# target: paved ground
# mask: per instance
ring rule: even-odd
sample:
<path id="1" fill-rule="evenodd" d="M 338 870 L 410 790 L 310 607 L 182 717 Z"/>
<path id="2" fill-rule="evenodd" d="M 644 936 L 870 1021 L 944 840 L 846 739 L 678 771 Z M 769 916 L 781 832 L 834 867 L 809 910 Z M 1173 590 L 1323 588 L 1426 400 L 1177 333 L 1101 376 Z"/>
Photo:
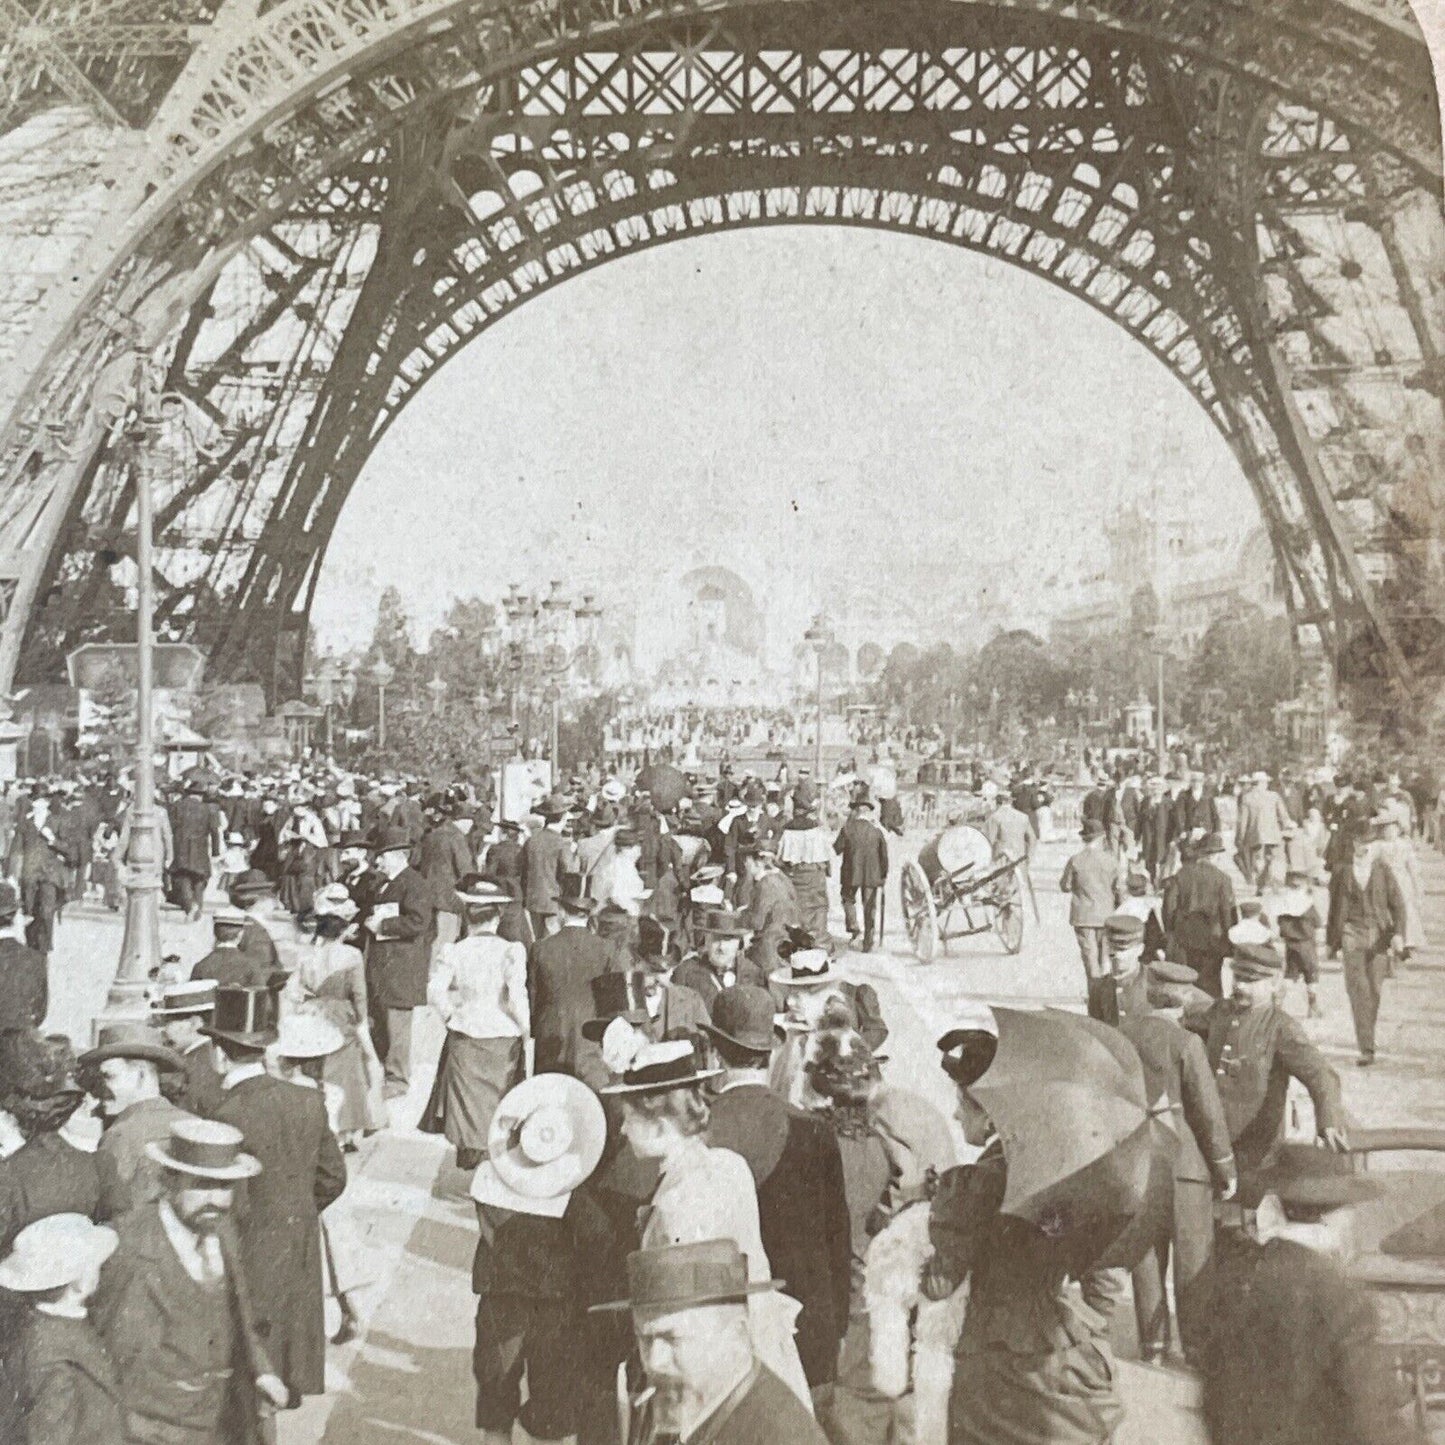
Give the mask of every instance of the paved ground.
<path id="1" fill-rule="evenodd" d="M 280 1445 L 374 1445 L 400 1441 L 463 1442 L 475 1440 L 469 1370 L 473 1303 L 468 1281 L 475 1229 L 464 1177 L 456 1172 L 442 1143 L 409 1128 L 419 1113 L 441 1033 L 436 1019 L 418 1014 L 419 1084 L 396 1111 L 394 1128 L 368 1142 L 352 1162 L 352 1181 L 336 1212 L 357 1264 L 365 1326 L 358 1340 L 330 1356 L 328 1394 L 283 1419 Z M 927 966 L 910 955 L 892 893 L 884 951 L 847 960 L 847 973 L 876 984 L 891 1031 L 889 1074 L 952 1109 L 946 1082 L 936 1066 L 935 1039 L 965 1000 L 1082 1006 L 1081 973 L 1056 881 L 1070 845 L 1062 841 L 1046 844 L 1034 869 L 1042 922 L 1028 919 L 1023 953 L 1010 959 L 990 934 L 958 942 Z M 1357 1070 L 1340 966 L 1326 965 L 1322 989 L 1326 1018 L 1306 1026 L 1339 1067 L 1349 1110 L 1363 1125 L 1445 1124 L 1445 951 L 1437 943 L 1415 959 L 1387 992 L 1380 1032 L 1381 1063 L 1373 1071 Z M 61 926 L 54 965 L 52 1023 L 86 1042 L 89 1019 L 101 1008 L 120 937 L 119 918 L 91 905 L 73 909 Z M 1201 1439 L 1186 1378 L 1125 1363 L 1120 1370 L 1130 1413 L 1125 1445 Z M 1435 939 L 1445 941 L 1445 860 L 1432 853 L 1422 859 L 1427 890 L 1426 921 Z M 168 914 L 163 921 L 165 948 L 190 961 L 205 951 L 208 928 Z M 918 838 L 895 845 L 895 862 L 917 851 Z M 1296 993 L 1288 1005 L 1302 1014 L 1304 1000 Z"/>

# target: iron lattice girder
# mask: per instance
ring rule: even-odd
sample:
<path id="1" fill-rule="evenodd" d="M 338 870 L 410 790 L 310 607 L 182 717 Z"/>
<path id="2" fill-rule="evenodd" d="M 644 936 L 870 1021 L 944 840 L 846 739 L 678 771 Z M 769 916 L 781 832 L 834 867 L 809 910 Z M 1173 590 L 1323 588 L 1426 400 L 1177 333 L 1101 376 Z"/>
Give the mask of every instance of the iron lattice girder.
<path id="1" fill-rule="evenodd" d="M 533 115 L 507 112 L 504 134 L 532 144 L 555 128 L 557 106 L 582 138 L 589 157 L 600 158 L 607 110 L 600 75 L 654 46 L 667 60 L 629 84 L 632 104 L 642 95 L 653 113 L 622 122 L 631 137 L 645 136 L 683 150 L 689 175 L 665 195 L 639 191 L 597 235 L 597 252 L 588 255 L 589 231 L 539 228 L 525 206 L 509 204 L 508 219 L 523 230 L 510 263 L 494 273 L 497 314 L 576 270 L 605 258 L 603 235 L 616 250 L 627 247 L 625 228 L 643 227 L 642 245 L 693 231 L 829 211 L 819 195 L 837 195 L 829 218 L 836 219 L 856 203 L 844 181 L 815 184 L 828 164 L 862 182 L 873 212 L 860 220 L 930 233 L 955 226 L 982 168 L 955 165 L 961 179 L 950 194 L 918 194 L 943 177 L 943 167 L 929 171 L 927 151 L 955 139 L 949 125 L 968 114 L 964 155 L 976 159 L 987 147 L 1001 193 L 992 197 L 984 234 L 954 237 L 990 249 L 1046 274 L 1055 261 L 1078 269 L 1067 281 L 1075 291 L 1096 283 L 1104 294 L 1085 298 L 1109 310 L 1138 336 L 1150 325 L 1170 335 L 1177 314 L 1117 263 L 1129 243 L 1158 248 L 1158 237 L 1126 215 L 1114 251 L 1072 235 L 1050 235 L 1038 216 L 1019 214 L 1019 197 L 1042 156 L 1072 154 L 1130 121 L 1177 142 L 1187 133 L 1155 85 L 1136 83 L 1130 45 L 1075 23 L 1037 25 L 1035 4 L 1000 12 L 967 5 L 860 11 L 792 4 L 772 8 L 738 7 L 705 18 L 672 18 L 646 32 L 625 25 L 608 31 L 611 60 L 557 87 L 558 69 L 592 52 L 578 43 L 551 46 L 508 71 L 496 57 L 555 24 L 555 16 L 505 14 L 513 29 L 498 31 L 498 11 L 482 17 L 469 6 L 446 6 L 450 14 L 474 18 L 479 29 L 468 37 L 441 30 L 411 52 L 397 48 L 387 69 L 358 70 L 342 85 L 313 93 L 293 118 L 252 136 L 250 151 L 184 189 L 187 199 L 170 227 L 147 240 L 183 272 L 209 251 L 224 259 L 241 235 L 276 237 L 278 213 L 359 225 L 385 212 L 377 159 L 415 124 L 447 125 L 459 97 L 470 96 L 454 152 L 459 164 L 438 180 L 450 181 L 461 165 L 482 160 L 493 174 L 516 174 L 529 154 L 519 142 L 499 158 L 480 140 L 502 107 L 523 93 Z M 316 389 L 297 388 L 287 404 L 294 414 L 285 427 L 294 439 L 275 456 L 286 476 L 234 507 L 233 533 L 205 546 L 217 560 L 207 578 L 237 577 L 245 615 L 257 623 L 294 599 L 308 576 L 311 580 L 345 487 L 394 409 L 369 386 L 365 404 L 329 412 L 325 437 L 307 428 Z M 1192 385 L 1202 399 L 1222 385 L 1238 391 L 1253 364 L 1230 298 L 1210 277 L 1217 260 L 1198 236 L 1176 226 L 1170 303 L 1189 296 L 1196 315 L 1172 346 L 1200 346 Z M 1296 496 L 1284 495 L 1283 509 L 1262 495 L 1272 531 L 1304 592 L 1333 570 L 1328 557 L 1321 558 Z M 742 60 L 749 39 L 760 54 L 770 33 L 776 46 L 788 40 L 790 26 L 805 38 L 802 60 L 776 56 L 754 70 L 765 77 L 764 88 L 740 91 L 768 104 L 745 118 L 753 136 L 728 140 L 708 132 L 723 130 L 740 97 L 728 80 L 749 74 Z M 819 116 L 858 118 L 860 96 L 877 108 L 864 112 L 875 147 L 864 152 Z M 405 356 L 397 315 L 378 339 L 378 375 Z M 1200 195 L 1172 200 L 1178 217 L 1208 198 L 1211 180 L 1193 175 L 1198 156 L 1192 152 L 1178 186 L 1195 185 Z M 428 372 L 454 345 L 438 331 L 450 318 L 421 336 Z M 1084 197 L 1084 237 L 1110 202 L 1110 186 Z M 1270 166 L 1275 176 L 1297 185 L 1292 159 L 1249 156 L 1241 164 Z M 1191 73 L 1176 51 L 1165 62 L 1142 47 L 1156 77 L 1168 68 L 1184 83 Z M 779 182 L 771 188 L 736 180 L 748 164 L 771 167 Z M 828 53 L 828 40 L 887 60 L 873 67 Z M 334 441 L 347 452 L 343 478 L 327 478 L 327 445 Z M 553 175 L 538 202 L 567 203 L 567 185 Z M 1240 431 L 1234 408 L 1211 403 L 1225 432 Z M 947 53 L 966 33 L 975 58 L 965 63 Z M 990 44 L 1008 63 L 989 67 L 976 59 Z M 55 575 L 84 570 L 84 557 L 72 552 Z M 306 520 L 305 537 L 284 538 L 281 524 Z M 966 95 L 972 111 L 949 113 L 941 104 Z M 469 276 L 437 272 L 435 283 L 469 284 Z M 1000 37 L 1010 25 L 1020 45 L 1018 58 Z M 1001 103 L 1000 84 L 1019 94 L 1017 108 Z M 735 197 L 738 210 L 717 214 L 718 197 Z M 1082 53 L 1104 60 L 1083 74 Z M 174 536 L 198 535 L 177 517 Z M 889 48 L 901 24 L 910 39 Z M 598 118 L 576 99 L 588 92 Z M 1306 538 L 1315 561 L 1300 561 Z M 1286 28 L 1301 17 L 1280 10 Z M 1211 4 L 1210 9 L 1234 17 L 1234 8 Z M 271 521 L 257 528 L 269 505 Z M 1184 376 L 1177 353 L 1170 362 Z"/>

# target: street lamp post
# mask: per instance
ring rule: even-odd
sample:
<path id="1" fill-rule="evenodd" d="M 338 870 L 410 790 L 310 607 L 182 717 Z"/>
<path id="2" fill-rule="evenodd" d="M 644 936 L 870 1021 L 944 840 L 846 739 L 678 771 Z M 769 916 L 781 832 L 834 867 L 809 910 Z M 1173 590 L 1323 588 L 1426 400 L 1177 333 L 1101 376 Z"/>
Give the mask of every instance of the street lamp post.
<path id="1" fill-rule="evenodd" d="M 153 710 L 154 678 L 153 480 L 154 455 L 162 425 L 159 370 L 143 357 L 136 362 L 137 417 L 131 430 L 136 511 L 137 734 L 134 793 L 127 850 L 126 913 L 119 965 L 107 999 L 106 1012 L 120 1015 L 137 1011 L 153 971 L 161 962 L 159 911 L 163 861 L 160 826 L 155 805 Z"/>
<path id="2" fill-rule="evenodd" d="M 382 657 L 378 657 L 376 661 L 368 670 L 368 679 L 377 689 L 378 705 L 377 745 L 379 751 L 384 751 L 386 744 L 386 689 L 395 679 L 395 669 Z"/>
<path id="3" fill-rule="evenodd" d="M 449 686 L 446 680 L 437 674 L 426 686 L 432 701 L 432 711 L 434 716 L 441 716 L 444 710 L 446 697 L 449 690 Z"/>
<path id="4" fill-rule="evenodd" d="M 820 789 L 824 787 L 823 772 L 823 677 L 824 655 L 832 641 L 832 632 L 824 615 L 818 613 L 804 634 L 804 639 L 815 654 L 816 663 L 815 726 L 815 778 Z"/>
<path id="5" fill-rule="evenodd" d="M 1157 771 L 1161 777 L 1167 775 L 1167 739 L 1165 723 L 1165 662 L 1168 650 L 1162 631 L 1156 628 L 1151 635 L 1150 644 L 1156 660 L 1157 708 Z"/>

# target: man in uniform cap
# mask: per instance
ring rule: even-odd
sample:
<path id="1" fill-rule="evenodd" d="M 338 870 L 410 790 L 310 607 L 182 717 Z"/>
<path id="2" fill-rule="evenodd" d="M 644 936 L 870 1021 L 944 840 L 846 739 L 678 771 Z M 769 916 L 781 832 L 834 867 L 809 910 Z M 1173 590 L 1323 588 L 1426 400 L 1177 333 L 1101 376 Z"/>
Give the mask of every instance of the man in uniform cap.
<path id="1" fill-rule="evenodd" d="M 1277 996 L 1283 973 L 1283 956 L 1274 944 L 1238 944 L 1231 954 L 1233 985 L 1231 997 L 1215 1001 L 1205 1012 L 1185 1016 L 1184 1025 L 1203 1037 L 1222 1103 L 1242 1184 L 1247 1191 L 1250 1173 L 1270 1164 L 1282 1140 L 1289 1079 L 1298 1079 L 1310 1094 L 1314 1107 L 1317 1132 L 1327 1149 L 1343 1152 L 1349 1145 L 1338 1077 L 1297 1021 L 1279 1006 Z"/>
<path id="2" fill-rule="evenodd" d="M 260 950 L 243 948 L 243 940 L 247 931 L 259 926 L 244 913 L 234 908 L 216 912 L 212 917 L 213 947 L 192 969 L 190 977 L 193 981 L 238 986 L 265 987 L 281 973 L 278 955 L 270 959 Z"/>
<path id="3" fill-rule="evenodd" d="M 185 1073 L 183 1059 L 164 1043 L 157 1029 L 146 1020 L 120 1020 L 99 1024 L 96 1046 L 78 1060 L 90 1093 L 98 1100 L 105 1125 L 96 1152 L 101 1178 L 100 1218 L 117 1218 L 136 1206 L 156 1200 L 161 1194 L 160 1171 L 145 1149 L 151 1142 L 167 1138 L 175 1121 L 190 1117 L 163 1093 L 162 1076 L 179 1092 Z"/>
<path id="4" fill-rule="evenodd" d="M 266 977 L 280 969 L 280 957 L 274 939 L 262 915 L 275 891 L 272 880 L 263 872 L 252 866 L 232 881 L 228 896 L 231 908 L 246 916 L 238 942 L 239 949 L 254 960 Z"/>
<path id="5" fill-rule="evenodd" d="M 733 1240 L 708 1240 L 633 1252 L 627 1260 L 630 1299 L 593 1309 L 630 1309 L 643 1368 L 652 1387 L 651 1410 L 656 1437 L 688 1441 L 688 1445 L 759 1445 L 760 1441 L 791 1445 L 826 1445 L 825 1433 L 792 1391 L 755 1356 L 749 1325 L 748 1296 L 779 1287 L 776 1280 L 750 1282 L 745 1258 Z"/>
<path id="6" fill-rule="evenodd" d="M 331 1131 L 321 1091 L 299 1088 L 266 1072 L 264 1051 L 278 1039 L 276 998 L 269 990 L 218 988 L 215 1015 L 205 1031 L 214 1043 L 222 1070 L 222 1098 L 213 1110 L 214 1118 L 239 1130 L 263 1172 L 248 1185 L 245 1215 L 240 1221 L 241 1262 L 252 1293 L 259 1332 L 280 1377 L 295 1397 L 323 1392 L 325 1339 L 319 1213 L 341 1195 L 348 1177 L 340 1148 Z"/>
<path id="7" fill-rule="evenodd" d="M 1142 999 L 1136 991 L 1117 1025 L 1139 1054 L 1151 1103 L 1168 1100 L 1170 1127 L 1179 1144 L 1172 1169 L 1151 1179 L 1150 1200 L 1145 1204 L 1151 1224 L 1146 1251 L 1132 1273 L 1139 1346 L 1145 1360 L 1159 1360 L 1169 1351 L 1170 1327 L 1166 1273 L 1172 1261 L 1180 1337 L 1187 1355 L 1193 1356 L 1198 1342 L 1197 1285 L 1211 1259 L 1214 1237 L 1213 1197 L 1233 1198 L 1238 1180 L 1223 1107 L 1202 1040 L 1180 1024 L 1185 1002 L 1208 999 L 1194 986 L 1195 974 L 1188 966 L 1160 959 L 1146 966 Z"/>

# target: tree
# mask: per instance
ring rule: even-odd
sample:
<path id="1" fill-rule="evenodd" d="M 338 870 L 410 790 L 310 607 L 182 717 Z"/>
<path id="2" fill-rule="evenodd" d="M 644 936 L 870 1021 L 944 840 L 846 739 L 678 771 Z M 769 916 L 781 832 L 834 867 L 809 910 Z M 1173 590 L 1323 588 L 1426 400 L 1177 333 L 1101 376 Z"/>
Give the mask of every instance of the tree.
<path id="1" fill-rule="evenodd" d="M 130 672 L 124 663 L 115 660 L 106 667 L 94 687 L 89 689 L 86 726 L 77 739 L 78 750 L 86 757 L 110 756 L 117 757 L 128 753 L 134 748 L 138 720 L 136 691 Z"/>
<path id="2" fill-rule="evenodd" d="M 1242 604 L 1210 624 L 1191 657 L 1184 682 L 1184 716 L 1196 719 L 1217 719 L 1219 731 L 1250 735 L 1256 744 L 1274 731 L 1275 705 L 1295 696 L 1298 686 L 1298 665 L 1288 618 L 1265 616 L 1257 607 Z"/>

